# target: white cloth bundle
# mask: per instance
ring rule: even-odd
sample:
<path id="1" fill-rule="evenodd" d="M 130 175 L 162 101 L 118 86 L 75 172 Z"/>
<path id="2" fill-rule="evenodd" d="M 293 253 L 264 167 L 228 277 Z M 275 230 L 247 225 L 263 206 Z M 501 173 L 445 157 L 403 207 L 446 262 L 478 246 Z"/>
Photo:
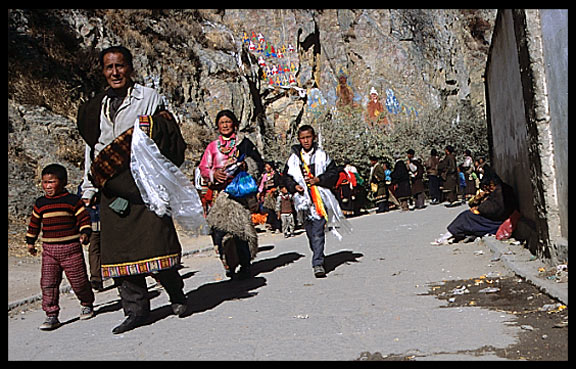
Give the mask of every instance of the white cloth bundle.
<path id="1" fill-rule="evenodd" d="M 288 160 L 288 174 L 291 175 L 296 182 L 306 190 L 302 193 L 296 192 L 293 198 L 294 206 L 297 211 L 302 211 L 306 215 L 318 220 L 320 217 L 316 212 L 315 207 L 311 198 L 300 167 L 300 158 L 293 152 Z M 348 233 L 352 232 L 352 228 L 350 224 L 343 214 L 336 198 L 328 188 L 317 186 L 325 208 L 328 218 L 327 225 L 333 235 L 341 242 L 342 237 L 338 230 L 341 229 Z M 312 157 L 315 167 L 315 172 L 317 176 L 325 172 L 327 166 L 331 160 L 323 150 L 317 148 Z"/>
<path id="2" fill-rule="evenodd" d="M 155 142 L 142 131 L 137 120 L 134 129 L 131 145 L 131 161 L 130 166 L 131 172 L 143 200 L 149 209 L 161 217 L 165 215 L 171 216 L 185 232 L 193 235 L 208 234 L 209 228 L 204 217 L 201 201 L 197 192 L 190 180 L 184 175 L 178 167 L 161 154 Z"/>

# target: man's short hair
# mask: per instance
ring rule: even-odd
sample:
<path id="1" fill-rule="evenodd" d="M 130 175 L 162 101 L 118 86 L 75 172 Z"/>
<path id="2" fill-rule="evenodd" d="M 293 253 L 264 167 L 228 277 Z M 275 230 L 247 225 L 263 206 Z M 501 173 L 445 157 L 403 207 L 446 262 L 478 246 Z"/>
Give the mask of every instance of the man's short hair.
<path id="1" fill-rule="evenodd" d="M 127 63 L 133 70 L 133 57 L 131 53 L 126 47 L 119 45 L 115 46 L 109 47 L 101 51 L 99 57 L 100 66 L 103 68 L 104 66 L 104 56 L 109 53 L 120 53 L 123 55 L 125 63 Z"/>
<path id="2" fill-rule="evenodd" d="M 65 186 L 67 183 L 67 171 L 65 167 L 59 164 L 48 164 L 42 171 L 42 176 L 49 174 L 56 176 Z"/>
<path id="3" fill-rule="evenodd" d="M 305 131 L 311 131 L 311 133 L 315 136 L 316 136 L 314 128 L 310 125 L 306 124 L 299 127 L 297 132 L 297 136 L 301 135 L 299 134 Z"/>

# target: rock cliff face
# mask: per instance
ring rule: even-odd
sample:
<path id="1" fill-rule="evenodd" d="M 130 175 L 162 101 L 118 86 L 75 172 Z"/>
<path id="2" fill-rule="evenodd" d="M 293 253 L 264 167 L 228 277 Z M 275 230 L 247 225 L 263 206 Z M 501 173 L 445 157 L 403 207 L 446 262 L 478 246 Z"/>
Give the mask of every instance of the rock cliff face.
<path id="1" fill-rule="evenodd" d="M 268 158 L 277 158 L 267 140 L 281 138 L 280 145 L 287 145 L 296 127 L 301 123 L 327 124 L 351 117 L 391 130 L 406 124 L 426 125 L 437 119 L 451 119 L 453 124 L 461 124 L 459 111 L 462 106 L 483 111 L 484 97 L 483 72 L 495 14 L 493 10 L 282 10 L 278 9 L 258 10 L 80 10 L 62 9 L 58 10 L 9 10 L 9 214 L 16 218 L 27 215 L 33 197 L 39 194 L 38 173 L 45 163 L 56 161 L 68 165 L 72 184 L 79 185 L 82 168 L 83 144 L 75 130 L 75 115 L 79 104 L 104 87 L 97 65 L 98 50 L 121 43 L 133 51 L 138 82 L 157 88 L 180 123 L 189 148 L 187 158 L 192 162 L 198 160 L 207 142 L 213 138 L 214 117 L 219 110 L 230 107 L 242 121 L 241 129 L 250 134 Z M 451 111 L 456 117 L 439 118 L 438 111 Z"/>

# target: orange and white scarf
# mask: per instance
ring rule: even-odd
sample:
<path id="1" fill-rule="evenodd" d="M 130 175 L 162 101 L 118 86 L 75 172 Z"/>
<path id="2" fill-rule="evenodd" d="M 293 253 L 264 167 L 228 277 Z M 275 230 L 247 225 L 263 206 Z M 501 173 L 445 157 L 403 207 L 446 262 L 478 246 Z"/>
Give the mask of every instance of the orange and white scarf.
<path id="1" fill-rule="evenodd" d="M 310 192 L 310 196 L 315 208 L 316 214 L 321 217 L 325 218 L 328 223 L 328 216 L 325 209 L 319 189 L 318 185 L 308 185 Z M 308 165 L 304 159 L 304 158 L 301 152 L 300 155 L 304 170 L 304 175 L 310 178 L 314 177 Z"/>
<path id="2" fill-rule="evenodd" d="M 309 167 L 313 162 L 315 169 L 314 176 L 324 173 L 331 160 L 325 151 L 317 147 L 312 155 L 308 164 L 303 156 L 292 153 L 287 162 L 288 168 L 288 174 L 302 187 L 309 190 L 302 193 L 295 193 L 293 198 L 295 209 L 304 213 L 304 215 L 315 219 L 325 218 L 328 226 L 336 238 L 340 240 L 343 239 L 337 229 L 343 229 L 351 233 L 352 228 L 344 216 L 337 200 L 330 190 L 321 186 L 314 185 L 308 186 L 304 179 L 304 174 L 301 169 L 300 164 L 302 163 L 306 175 L 312 175 Z"/>

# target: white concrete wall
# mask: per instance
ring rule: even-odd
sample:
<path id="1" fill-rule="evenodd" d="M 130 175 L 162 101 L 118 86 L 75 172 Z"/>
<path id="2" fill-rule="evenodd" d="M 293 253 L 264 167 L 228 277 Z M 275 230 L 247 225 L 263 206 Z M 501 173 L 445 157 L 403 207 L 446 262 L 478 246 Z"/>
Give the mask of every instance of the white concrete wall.
<path id="1" fill-rule="evenodd" d="M 499 10 L 486 69 L 486 87 L 491 159 L 494 168 L 504 181 L 514 187 L 519 201 L 520 211 L 529 221 L 522 231 L 530 238 L 528 247 L 535 253 L 554 262 L 567 261 L 568 207 L 567 200 L 568 176 L 567 121 L 567 11 L 544 10 Z"/>
<path id="2" fill-rule="evenodd" d="M 553 144 L 556 185 L 561 229 L 560 228 L 561 237 L 568 239 L 568 9 L 542 9 L 540 12 L 546 81 L 550 111 L 550 126 Z"/>
<path id="3" fill-rule="evenodd" d="M 499 14 L 500 19 L 494 31 L 489 59 L 489 67 L 486 73 L 486 82 L 488 86 L 488 103 L 490 112 L 489 119 L 491 123 L 492 141 L 492 164 L 497 173 L 503 180 L 514 188 L 519 199 L 531 199 L 533 195 L 530 180 L 530 170 L 528 160 L 528 142 L 526 126 L 527 126 L 522 88 L 512 13 L 507 10 Z M 532 201 L 520 201 L 521 212 L 531 219 L 535 216 Z"/>

